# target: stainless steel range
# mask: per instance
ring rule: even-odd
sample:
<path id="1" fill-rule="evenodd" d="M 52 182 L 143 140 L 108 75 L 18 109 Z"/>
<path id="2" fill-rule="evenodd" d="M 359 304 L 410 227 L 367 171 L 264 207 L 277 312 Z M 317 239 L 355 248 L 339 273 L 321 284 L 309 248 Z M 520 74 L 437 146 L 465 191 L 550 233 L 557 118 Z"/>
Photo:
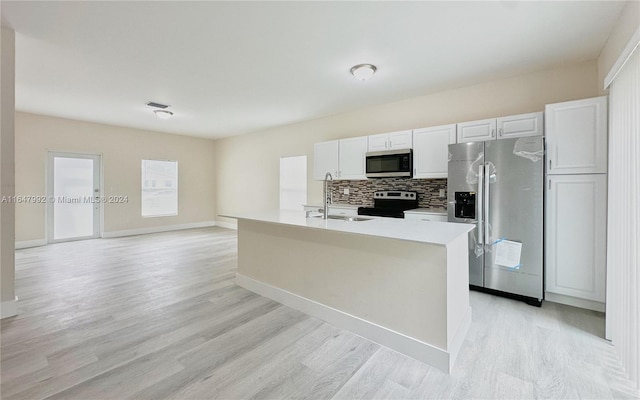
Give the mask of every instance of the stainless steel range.
<path id="1" fill-rule="evenodd" d="M 418 193 L 414 191 L 378 191 L 374 193 L 374 207 L 358 207 L 358 215 L 362 215 L 399 218 L 404 218 L 404 211 L 407 210 L 418 208 Z"/>

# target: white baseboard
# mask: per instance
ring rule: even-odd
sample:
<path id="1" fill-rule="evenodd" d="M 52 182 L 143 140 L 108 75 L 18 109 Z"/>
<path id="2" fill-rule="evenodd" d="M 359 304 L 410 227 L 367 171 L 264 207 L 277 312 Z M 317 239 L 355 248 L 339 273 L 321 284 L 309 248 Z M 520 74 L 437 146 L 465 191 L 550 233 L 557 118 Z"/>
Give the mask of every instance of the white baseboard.
<path id="1" fill-rule="evenodd" d="M 22 241 L 16 241 L 15 245 L 15 249 L 23 249 L 27 248 L 43 246 L 47 244 L 47 240 L 48 239 L 44 238 L 43 239 L 39 239 Z"/>
<path id="2" fill-rule="evenodd" d="M 10 317 L 17 315 L 17 296 L 16 299 L 12 301 L 7 301 L 0 303 L 0 319 L 2 319 Z"/>
<path id="3" fill-rule="evenodd" d="M 236 284 L 246 289 L 300 311 L 328 322 L 336 326 L 350 331 L 358 335 L 437 368 L 448 374 L 453 364 L 452 354 L 447 351 L 368 321 L 287 291 L 253 279 L 240 274 L 236 274 Z M 463 322 L 467 330 L 471 320 L 470 311 Z M 466 331 L 460 332 L 461 340 L 456 334 L 456 341 L 463 342 Z"/>
<path id="4" fill-rule="evenodd" d="M 200 222 L 180 224 L 145 228 L 106 232 L 103 232 L 102 237 L 105 238 L 112 238 L 129 236 L 146 234 L 166 232 L 179 230 L 208 227 L 216 226 L 216 221 L 203 221 L 205 222 Z"/>
<path id="5" fill-rule="evenodd" d="M 545 292 L 545 301 L 568 305 L 576 307 L 581 308 L 592 310 L 600 312 L 605 312 L 605 303 L 563 295 L 549 292 Z"/>
<path id="6" fill-rule="evenodd" d="M 237 230 L 237 222 L 225 222 L 217 221 L 215 222 L 216 226 L 217 226 L 230 229 Z"/>

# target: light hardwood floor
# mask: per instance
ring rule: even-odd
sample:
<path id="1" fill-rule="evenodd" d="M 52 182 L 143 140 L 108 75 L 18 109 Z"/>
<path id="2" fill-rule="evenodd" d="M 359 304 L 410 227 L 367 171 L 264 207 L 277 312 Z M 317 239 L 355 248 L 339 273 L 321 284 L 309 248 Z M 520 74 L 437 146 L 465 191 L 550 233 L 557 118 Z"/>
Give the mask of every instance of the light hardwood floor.
<path id="1" fill-rule="evenodd" d="M 603 314 L 549 303 L 538 309 L 518 302 L 472 291 L 473 322 L 454 371 L 451 376 L 367 340 L 242 289 L 233 283 L 237 257 L 235 231 L 219 228 L 210 228 L 168 233 L 57 244 L 16 251 L 16 288 L 19 299 L 19 316 L 1 321 L 1 399 L 214 399 L 265 399 L 304 398 L 316 399 L 537 398 L 635 398 L 622 373 L 611 345 L 602 338 L 604 329 Z"/>

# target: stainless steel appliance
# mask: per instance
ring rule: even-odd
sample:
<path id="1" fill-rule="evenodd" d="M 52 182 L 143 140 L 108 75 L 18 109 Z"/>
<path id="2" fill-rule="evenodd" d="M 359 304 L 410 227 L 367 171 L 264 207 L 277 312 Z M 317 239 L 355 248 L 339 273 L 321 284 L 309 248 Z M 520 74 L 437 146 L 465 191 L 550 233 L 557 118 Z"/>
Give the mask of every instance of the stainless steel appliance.
<path id="1" fill-rule="evenodd" d="M 404 211 L 407 210 L 418 208 L 418 196 L 417 192 L 411 191 L 378 191 L 374 193 L 374 207 L 358 207 L 358 214 L 362 215 L 388 217 L 397 218 L 404 218 Z"/>
<path id="2" fill-rule="evenodd" d="M 366 153 L 366 177 L 371 178 L 398 177 L 411 177 L 413 169 L 413 158 L 412 149 L 402 149 L 400 150 L 394 150 L 371 152 Z"/>
<path id="3" fill-rule="evenodd" d="M 531 304 L 540 305 L 543 298 L 543 226 L 544 138 L 538 136 L 465 143 L 449 145 L 448 182 L 448 221 L 476 224 L 476 228 L 469 235 L 469 281 L 472 288 L 482 288 L 500 294 L 508 294 L 526 301 Z"/>

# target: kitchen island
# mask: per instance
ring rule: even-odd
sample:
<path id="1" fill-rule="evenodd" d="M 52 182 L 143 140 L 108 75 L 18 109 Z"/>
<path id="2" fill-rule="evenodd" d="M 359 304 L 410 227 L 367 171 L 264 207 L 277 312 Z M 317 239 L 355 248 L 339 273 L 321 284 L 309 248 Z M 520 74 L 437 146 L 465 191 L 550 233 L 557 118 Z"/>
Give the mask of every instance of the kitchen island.
<path id="1" fill-rule="evenodd" d="M 307 218 L 303 211 L 278 211 L 225 216 L 238 219 L 238 261 L 237 284 L 259 294 L 319 318 L 450 373 L 471 321 L 471 310 L 469 304 L 467 238 L 472 225 L 429 221 L 409 221 L 402 219 L 379 218 L 357 221 L 335 219 Z"/>

